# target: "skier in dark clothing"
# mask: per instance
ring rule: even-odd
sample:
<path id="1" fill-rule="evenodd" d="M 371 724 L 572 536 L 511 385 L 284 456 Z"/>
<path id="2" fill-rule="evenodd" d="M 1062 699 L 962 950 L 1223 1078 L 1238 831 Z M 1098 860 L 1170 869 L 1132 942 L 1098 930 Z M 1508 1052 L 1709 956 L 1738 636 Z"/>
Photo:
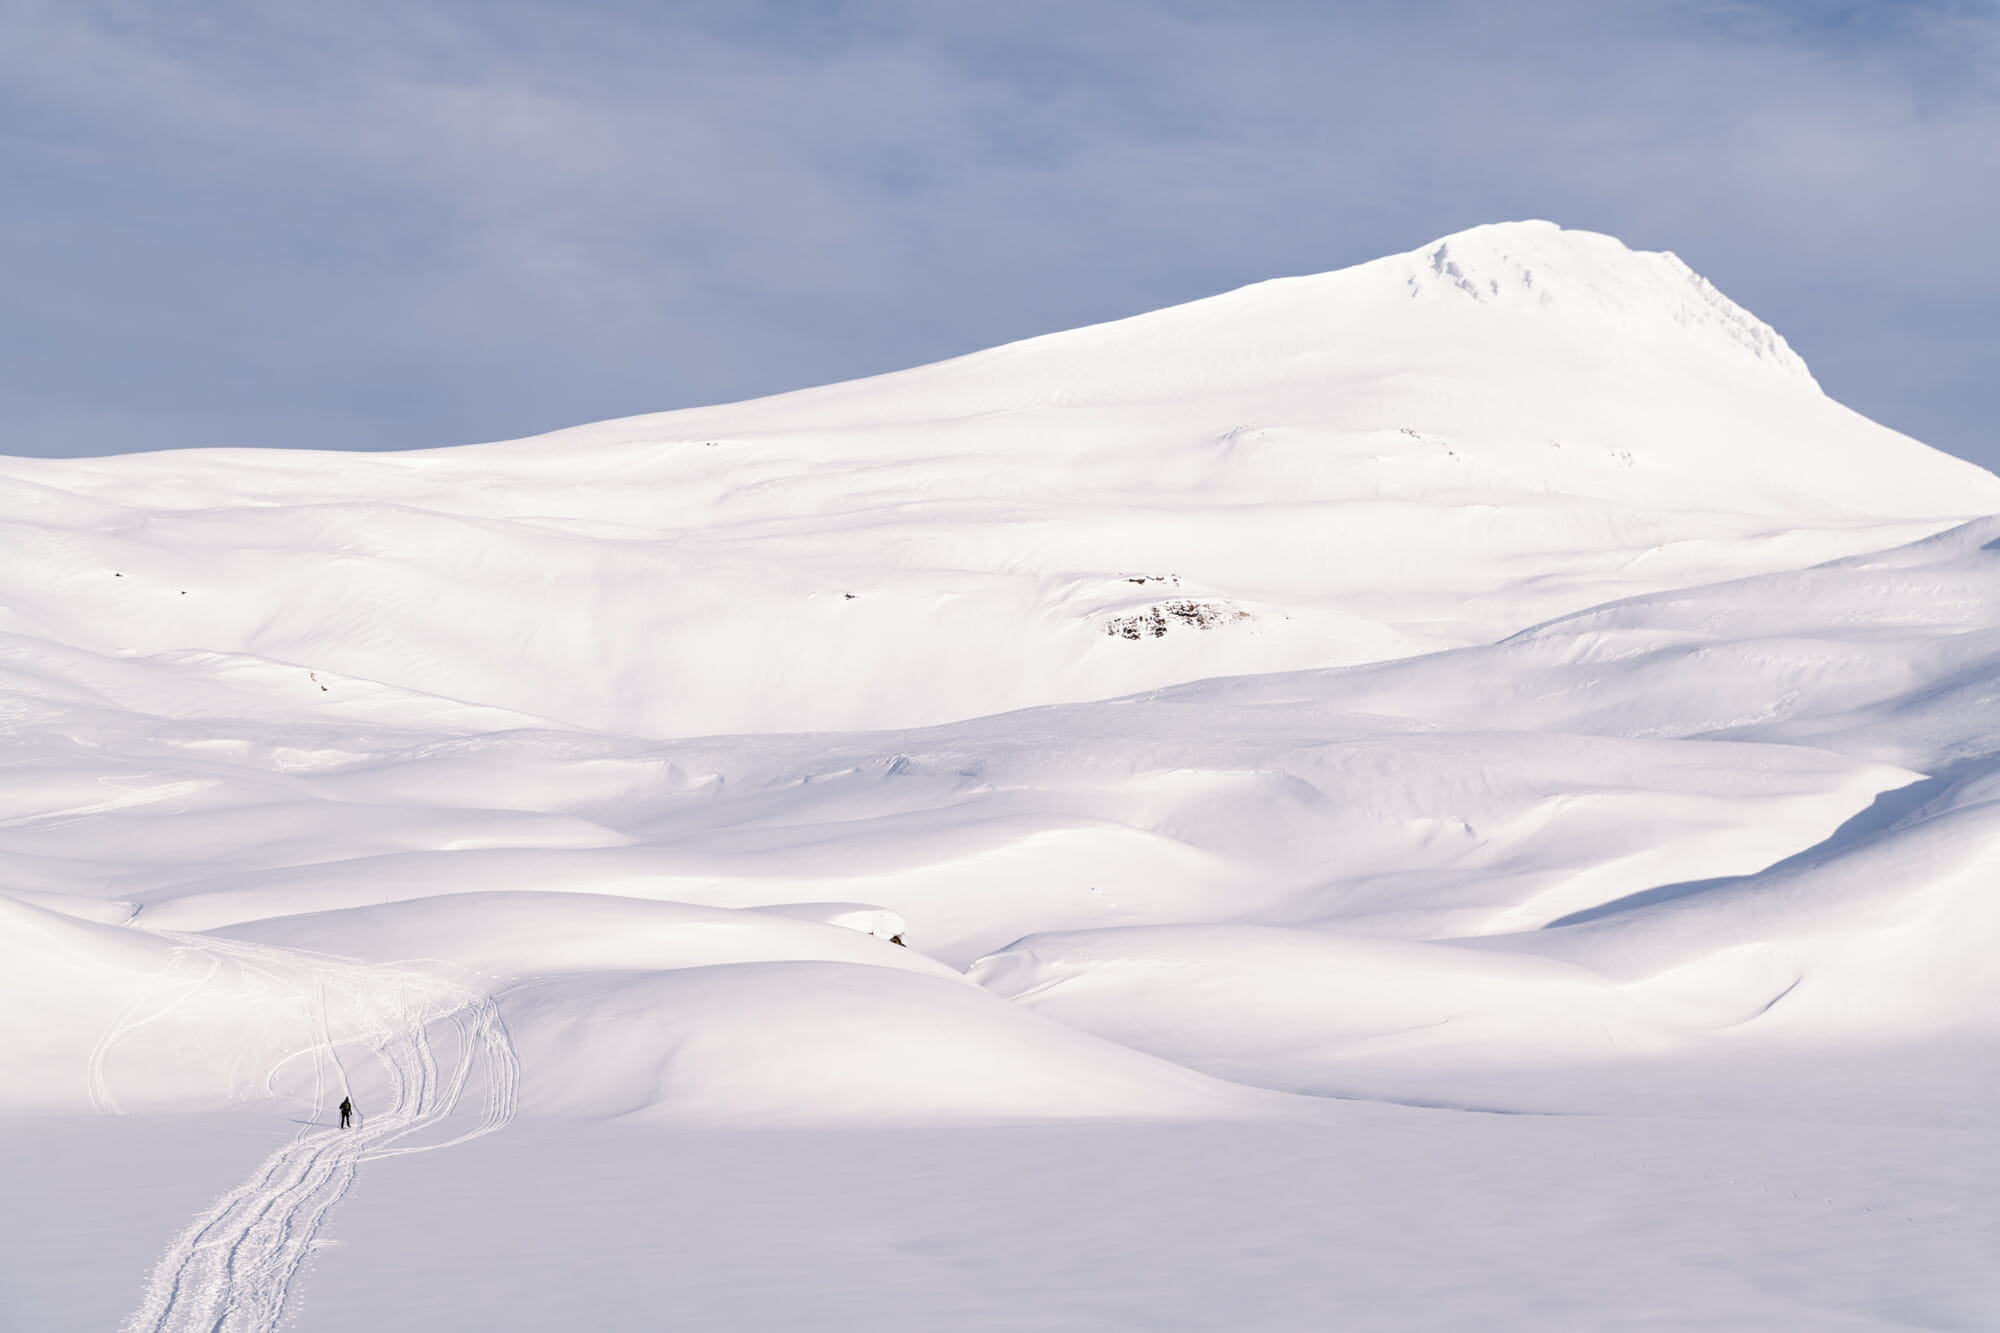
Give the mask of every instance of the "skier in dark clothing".
<path id="1" fill-rule="evenodd" d="M 353 1107 L 350 1098 L 344 1096 L 339 1106 L 340 1118 L 340 1128 L 345 1129 L 350 1128 L 350 1122 L 353 1111 Z"/>

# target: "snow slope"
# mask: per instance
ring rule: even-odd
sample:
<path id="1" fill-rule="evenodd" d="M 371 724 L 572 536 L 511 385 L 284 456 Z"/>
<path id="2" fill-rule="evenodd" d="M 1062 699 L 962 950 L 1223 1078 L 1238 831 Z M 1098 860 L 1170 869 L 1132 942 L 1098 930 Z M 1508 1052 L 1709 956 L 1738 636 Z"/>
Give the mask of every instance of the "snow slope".
<path id="1" fill-rule="evenodd" d="M 345 698 L 387 685 L 593 728 L 651 736 L 925 724 L 1220 675 L 1364 662 L 1477 643 L 1616 597 L 1867 552 L 2000 507 L 2000 481 L 1864 420 L 1826 398 L 1780 338 L 1667 255 L 1633 254 L 1609 238 L 1526 223 L 1482 228 L 1342 273 L 1269 282 L 1209 300 L 883 377 L 745 404 L 636 418 L 504 445 L 390 456 L 231 451 L 0 465 L 0 522 L 18 556 L 0 574 L 1 629 L 97 653 L 140 653 L 213 686 L 265 675 L 292 708 L 319 683 Z"/>
<path id="2" fill-rule="evenodd" d="M 1532 222 L 1475 229 L 1408 254 L 843 386 L 408 456 L 228 451 L 0 465 L 0 1117 L 53 1143 L 90 1138 L 81 1116 L 221 1126 L 255 1110 L 293 1135 L 166 1246 L 131 1328 L 275 1329 L 309 1288 L 415 1298 L 407 1272 L 313 1259 L 365 1162 L 389 1153 L 469 1209 L 493 1207 L 456 1162 L 526 1184 L 563 1152 L 501 1147 L 565 1125 L 612 1155 L 751 1133 L 792 1164 L 874 1133 L 939 1154 L 1021 1153 L 1021 1172 L 1087 1170 L 1068 1137 L 1010 1138 L 1024 1125 L 1093 1121 L 1251 1157 L 1303 1139 L 1415 1161 L 1425 1135 L 1466 1148 L 1491 1134 L 1402 1104 L 1613 1116 L 1466 1180 L 1467 1197 L 1538 1199 L 1572 1142 L 1625 1162 L 1678 1114 L 1714 1115 L 1765 1144 L 1792 1124 L 1972 1124 L 2000 1028 L 1988 962 L 2000 939 L 2000 482 L 1831 403 L 1782 339 L 1670 257 Z M 1925 1326 L 1908 1303 L 1765 1280 L 1791 1261 L 1756 1248 L 1759 1326 Z M 1680 1270 L 1633 1279 L 1674 1328 L 1730 1305 Z M 1614 1324 L 1610 1293 L 1521 1304 L 1520 1326 Z M 964 1250 L 996 1253 L 1047 1219 L 1019 1200 L 988 1212 Z M 592 1327 L 655 1327 L 662 1291 L 573 1307 Z M 400 1237 L 476 1288 L 489 1260 L 451 1244 L 456 1226 Z M 609 1219 L 564 1222 L 595 1245 L 652 1206 L 606 1185 Z M 1383 1326 L 1461 1327 L 1479 1302 L 1459 1292 L 1414 1315 Z M 1956 1184 L 1925 1179 L 1897 1207 L 1957 1208 Z M 1523 1223 L 1570 1245 L 1591 1228 L 1548 1210 Z M 1115 1292 L 1060 1327 L 1123 1327 Z M 1830 1265 L 1867 1229 L 1810 1226 Z M 1903 1099 L 1864 1100 L 1865 1070 L 1892 1070 Z M 1131 1208 L 1169 1233 L 1155 1197 L 1123 1176 Z M 347 1136 L 323 1119 L 343 1094 L 364 1111 Z M 1895 1192 L 1862 1149 L 1851 1185 Z M 1300 1307 L 1275 1301 L 1266 1327 L 1302 1327 Z"/>

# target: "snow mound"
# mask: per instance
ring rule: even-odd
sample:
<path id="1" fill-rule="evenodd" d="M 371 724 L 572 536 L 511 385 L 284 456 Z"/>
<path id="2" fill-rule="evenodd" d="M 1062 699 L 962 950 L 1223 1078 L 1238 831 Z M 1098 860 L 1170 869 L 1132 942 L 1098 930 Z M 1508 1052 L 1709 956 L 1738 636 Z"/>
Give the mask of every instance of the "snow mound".
<path id="1" fill-rule="evenodd" d="M 489 982 L 537 975 L 621 971 L 658 971 L 733 963 L 791 960 L 851 962 L 956 979 L 959 973 L 868 930 L 900 921 L 885 909 L 856 904 L 806 904 L 802 913 L 783 907 L 744 912 L 628 897 L 529 891 L 433 895 L 379 906 L 280 916 L 225 928 L 216 934 L 378 962 L 439 961 L 482 974 Z"/>
<path id="2" fill-rule="evenodd" d="M 623 978 L 564 978 L 533 983 L 502 995 L 502 1009 L 517 1036 L 524 1072 L 523 1114 L 596 1118 L 627 1116 L 727 1125 L 1013 1119 L 1054 1117 L 1187 1118 L 1270 1113 L 1275 1104 L 1246 1091 L 1048 1021 L 970 986 L 892 970 L 825 963 L 729 965 Z"/>
<path id="3" fill-rule="evenodd" d="M 106 1034 L 114 1031 L 132 997 L 166 969 L 171 959 L 170 945 L 140 932 L 84 921 L 0 894 L 0 1012 L 5 1014 L 4 1068 L 0 1068 L 0 1106 L 17 1111 L 85 1110 L 92 1107 L 93 1070 Z"/>
<path id="4" fill-rule="evenodd" d="M 1358 1066 L 1419 1059 L 1456 1068 L 1562 1066 L 1673 1051 L 1692 1020 L 1719 1028 L 1755 1015 L 1770 996 L 1712 994 L 1698 1011 L 1683 1014 L 1626 993 L 1587 967 L 1537 956 L 1265 926 L 1213 925 L 1112 929 L 1031 937 L 974 963 L 972 978 L 1035 1011 L 1111 1040 L 1232 1080 L 1296 1092 L 1340 1091 Z"/>
<path id="5" fill-rule="evenodd" d="M 863 932 L 875 938 L 905 945 L 908 927 L 902 917 L 889 909 L 869 904 L 830 902 L 765 904 L 753 909 L 758 912 L 826 924 Z"/>

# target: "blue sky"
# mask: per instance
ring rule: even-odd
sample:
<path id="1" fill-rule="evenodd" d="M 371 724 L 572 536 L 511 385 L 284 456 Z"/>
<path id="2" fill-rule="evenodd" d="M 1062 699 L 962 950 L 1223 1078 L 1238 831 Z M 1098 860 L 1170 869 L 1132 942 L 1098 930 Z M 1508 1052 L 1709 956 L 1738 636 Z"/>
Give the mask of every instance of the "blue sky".
<path id="1" fill-rule="evenodd" d="M 1791 339 L 1835 397 L 1942 448 L 2000 467 L 1991 403 L 2000 335 L 2000 3 L 1430 3 L 1081 2 L 733 3 L 120 3 L 0 1 L 0 453 L 66 455 L 202 444 L 396 449 L 504 438 L 624 414 L 721 401 L 913 365 L 1024 336 L 1155 308 L 1272 276 L 1338 268 L 1488 220 L 1541 216 L 1676 252 Z"/>

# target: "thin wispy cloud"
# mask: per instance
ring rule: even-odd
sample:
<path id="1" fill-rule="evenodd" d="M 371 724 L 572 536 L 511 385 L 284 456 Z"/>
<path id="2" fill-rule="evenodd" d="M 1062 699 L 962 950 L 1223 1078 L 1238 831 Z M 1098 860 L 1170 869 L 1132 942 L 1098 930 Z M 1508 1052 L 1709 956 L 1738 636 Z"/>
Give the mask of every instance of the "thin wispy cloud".
<path id="1" fill-rule="evenodd" d="M 606 416 L 727 399 L 890 369 L 1278 275 L 1339 267 L 1483 221 L 1541 215 L 1677 252 L 1787 334 L 1837 396 L 1930 442 L 1996 463 L 1980 382 L 2000 343 L 2000 263 L 1982 243 L 2000 216 L 2000 9 L 1984 4 L 1222 5 L 1109 3 L 1088 6 L 863 4 L 597 5 L 0 5 L 0 239 L 9 256 L 0 382 L 0 450 L 54 454 L 203 443 L 405 448 L 508 436 Z"/>

